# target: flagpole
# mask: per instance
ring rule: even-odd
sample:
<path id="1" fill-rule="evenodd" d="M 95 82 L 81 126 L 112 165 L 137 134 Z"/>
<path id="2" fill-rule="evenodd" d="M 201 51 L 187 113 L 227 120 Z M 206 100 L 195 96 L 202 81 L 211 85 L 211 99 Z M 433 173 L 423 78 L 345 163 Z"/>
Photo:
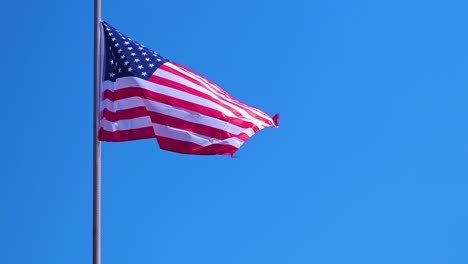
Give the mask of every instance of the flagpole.
<path id="1" fill-rule="evenodd" d="M 94 75 L 93 80 L 94 84 L 93 109 L 93 264 L 101 264 L 101 147 L 99 139 L 98 141 L 99 118 L 100 115 L 99 110 L 100 84 L 101 73 L 100 66 L 100 36 L 101 8 L 101 0 L 94 0 Z"/>

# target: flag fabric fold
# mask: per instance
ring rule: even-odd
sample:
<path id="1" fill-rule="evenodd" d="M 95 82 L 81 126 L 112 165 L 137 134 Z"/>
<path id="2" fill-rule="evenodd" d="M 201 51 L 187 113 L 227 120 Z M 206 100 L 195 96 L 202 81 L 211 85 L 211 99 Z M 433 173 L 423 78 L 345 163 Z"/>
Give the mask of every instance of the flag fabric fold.
<path id="1" fill-rule="evenodd" d="M 160 55 L 124 35 L 106 22 L 102 22 L 102 37 L 103 45 L 101 45 L 102 67 L 101 97 L 100 104 L 101 115 L 99 133 L 99 140 L 116 142 L 152 138 L 156 138 L 161 149 L 185 154 L 208 155 L 233 155 L 247 139 L 262 129 L 271 126 L 278 127 L 278 114 L 272 118 L 262 111 L 238 101 L 221 88 L 209 80 L 180 65 L 166 59 Z"/>

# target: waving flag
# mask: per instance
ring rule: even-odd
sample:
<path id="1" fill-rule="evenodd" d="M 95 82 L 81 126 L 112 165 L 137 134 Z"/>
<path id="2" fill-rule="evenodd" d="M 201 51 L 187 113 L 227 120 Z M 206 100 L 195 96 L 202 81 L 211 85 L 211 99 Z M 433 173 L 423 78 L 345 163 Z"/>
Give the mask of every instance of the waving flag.
<path id="1" fill-rule="evenodd" d="M 271 126 L 278 127 L 277 121 L 278 115 L 271 118 L 261 110 L 246 105 L 236 100 L 214 83 L 186 68 L 166 59 L 126 36 L 105 22 L 102 22 L 103 44 L 101 48 L 102 60 L 103 65 L 101 91 L 101 117 L 99 133 L 99 141 L 125 141 L 152 138 L 156 138 L 161 149 L 186 154 L 211 155 L 222 154 L 232 155 L 248 139 L 255 133 L 264 128 Z"/>

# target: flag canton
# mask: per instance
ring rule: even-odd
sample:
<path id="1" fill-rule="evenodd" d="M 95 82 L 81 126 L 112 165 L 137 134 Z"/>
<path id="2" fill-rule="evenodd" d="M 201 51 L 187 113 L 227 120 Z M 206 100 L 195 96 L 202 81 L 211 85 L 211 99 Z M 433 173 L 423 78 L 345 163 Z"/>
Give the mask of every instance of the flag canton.
<path id="1" fill-rule="evenodd" d="M 121 33 L 117 30 L 103 21 L 104 35 L 104 66 L 104 80 L 114 81 L 118 78 L 132 76 L 147 80 L 155 71 L 158 67 L 168 61 L 168 60 Z"/>

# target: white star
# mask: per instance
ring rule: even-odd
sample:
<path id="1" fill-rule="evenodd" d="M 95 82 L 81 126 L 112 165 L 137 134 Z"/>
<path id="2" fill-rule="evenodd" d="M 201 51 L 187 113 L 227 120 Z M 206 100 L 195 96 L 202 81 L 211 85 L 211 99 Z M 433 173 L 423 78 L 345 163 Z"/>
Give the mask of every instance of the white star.
<path id="1" fill-rule="evenodd" d="M 135 56 L 137 54 L 135 53 L 131 53 L 131 56 Z"/>
<path id="2" fill-rule="evenodd" d="M 136 62 L 138 62 L 141 61 L 137 58 L 133 60 Z"/>
<path id="3" fill-rule="evenodd" d="M 131 66 L 129 69 L 128 67 L 128 72 L 131 72 L 132 70 Z"/>
<path id="4" fill-rule="evenodd" d="M 124 65 L 128 65 L 129 63 L 130 62 L 126 61 L 125 60 Z"/>
<path id="5" fill-rule="evenodd" d="M 146 76 L 147 74 L 148 73 L 145 72 L 141 73 L 143 76 Z"/>
<path id="6" fill-rule="evenodd" d="M 118 51 L 119 55 L 122 51 L 120 48 Z"/>
<path id="7" fill-rule="evenodd" d="M 158 55 L 155 53 L 151 54 L 156 57 Z"/>
<path id="8" fill-rule="evenodd" d="M 150 63 L 152 64 L 149 64 L 150 69 L 151 68 L 154 67 L 154 64 Z"/>
<path id="9" fill-rule="evenodd" d="M 118 47 L 119 45 L 119 43 L 114 44 L 115 47 Z"/>
<path id="10" fill-rule="evenodd" d="M 125 43 L 124 41 L 125 45 L 129 45 L 129 41 L 125 41 Z"/>
<path id="11" fill-rule="evenodd" d="M 141 65 L 139 65 L 138 68 L 141 69 L 144 67 Z"/>
<path id="12" fill-rule="evenodd" d="M 108 27 L 105 28 L 107 29 L 105 30 L 110 31 L 110 28 Z"/>
<path id="13" fill-rule="evenodd" d="M 150 61 L 150 59 L 149 58 L 145 58 L 146 61 Z"/>
<path id="14" fill-rule="evenodd" d="M 109 36 L 112 36 L 114 34 L 111 32 L 110 31 Z"/>
<path id="15" fill-rule="evenodd" d="M 111 78 L 114 78 L 115 74 L 113 73 L 111 73 L 109 74 Z"/>
<path id="16" fill-rule="evenodd" d="M 118 68 L 118 72 L 120 73 L 121 72 L 121 68 Z"/>
<path id="17" fill-rule="evenodd" d="M 161 59 L 159 58 L 157 58 L 157 61 L 161 61 Z"/>
<path id="18" fill-rule="evenodd" d="M 114 64 L 114 61 L 112 60 L 109 62 L 112 64 Z"/>
<path id="19" fill-rule="evenodd" d="M 111 39 L 113 42 L 117 39 L 115 37 Z"/>
<path id="20" fill-rule="evenodd" d="M 124 59 L 125 57 L 125 55 L 121 55 L 121 57 L 119 58 Z"/>
<path id="21" fill-rule="evenodd" d="M 143 48 L 141 47 L 137 48 L 140 50 L 143 50 Z"/>
<path id="22" fill-rule="evenodd" d="M 128 47 L 128 50 L 133 50 L 133 47 Z"/>
<path id="23" fill-rule="evenodd" d="M 145 56 L 148 54 L 146 52 L 142 52 L 142 55 Z"/>

